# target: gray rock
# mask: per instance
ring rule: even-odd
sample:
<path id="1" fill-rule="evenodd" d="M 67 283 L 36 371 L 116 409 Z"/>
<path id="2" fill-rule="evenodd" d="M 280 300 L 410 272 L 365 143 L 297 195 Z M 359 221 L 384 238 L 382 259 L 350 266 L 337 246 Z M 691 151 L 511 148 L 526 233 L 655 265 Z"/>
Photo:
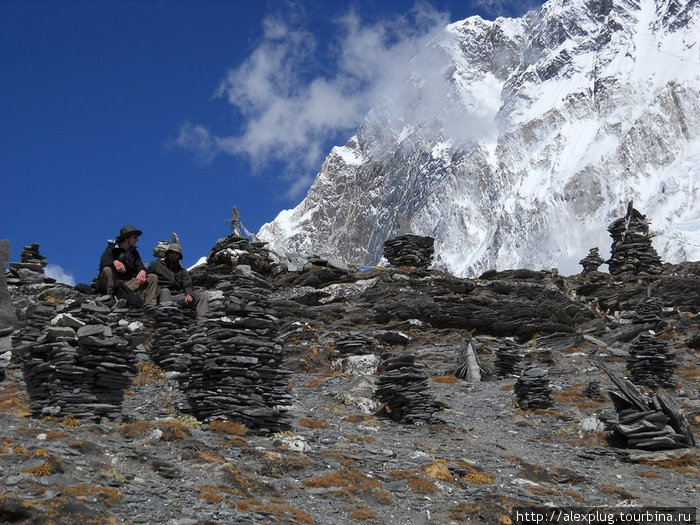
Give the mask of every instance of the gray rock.
<path id="1" fill-rule="evenodd" d="M 13 307 L 5 276 L 5 270 L 9 261 L 10 251 L 9 241 L 3 238 L 0 242 L 0 329 L 15 326 L 18 321 Z"/>

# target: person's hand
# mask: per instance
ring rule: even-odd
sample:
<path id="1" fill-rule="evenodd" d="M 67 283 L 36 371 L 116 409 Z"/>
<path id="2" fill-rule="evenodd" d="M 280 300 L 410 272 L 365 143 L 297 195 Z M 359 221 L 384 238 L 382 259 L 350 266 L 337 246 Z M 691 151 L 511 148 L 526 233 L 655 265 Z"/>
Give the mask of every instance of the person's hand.
<path id="1" fill-rule="evenodd" d="M 113 264 L 117 272 L 122 273 L 123 273 L 126 271 L 126 267 L 125 266 L 121 261 L 115 260 Z"/>
<path id="2" fill-rule="evenodd" d="M 144 270 L 140 270 L 136 277 L 137 281 L 140 285 L 143 285 L 146 281 L 146 273 Z"/>
<path id="3" fill-rule="evenodd" d="M 184 299 L 187 304 L 191 303 L 194 299 L 192 295 L 187 294 Z"/>

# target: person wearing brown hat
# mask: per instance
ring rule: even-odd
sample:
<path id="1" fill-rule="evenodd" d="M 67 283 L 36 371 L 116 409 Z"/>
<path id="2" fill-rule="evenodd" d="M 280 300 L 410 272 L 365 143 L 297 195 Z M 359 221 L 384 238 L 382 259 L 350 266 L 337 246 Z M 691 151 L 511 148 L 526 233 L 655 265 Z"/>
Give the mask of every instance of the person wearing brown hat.
<path id="1" fill-rule="evenodd" d="M 186 307 L 194 307 L 197 313 L 197 320 L 201 323 L 209 309 L 207 294 L 195 292 L 191 277 L 186 269 L 182 267 L 181 262 L 183 257 L 181 245 L 177 243 L 170 243 L 167 249 L 164 258 L 150 263 L 147 274 L 157 276 L 158 282 L 158 295 L 160 304 L 172 301 Z"/>
<path id="2" fill-rule="evenodd" d="M 155 305 L 157 289 L 157 277 L 148 275 L 145 266 L 137 249 L 138 238 L 143 232 L 132 226 L 124 226 L 120 230 L 114 244 L 110 243 L 103 253 L 100 262 L 100 271 L 97 284 L 97 290 L 103 293 L 114 293 L 116 287 L 124 284 L 143 298 L 144 306 L 150 306 Z"/>

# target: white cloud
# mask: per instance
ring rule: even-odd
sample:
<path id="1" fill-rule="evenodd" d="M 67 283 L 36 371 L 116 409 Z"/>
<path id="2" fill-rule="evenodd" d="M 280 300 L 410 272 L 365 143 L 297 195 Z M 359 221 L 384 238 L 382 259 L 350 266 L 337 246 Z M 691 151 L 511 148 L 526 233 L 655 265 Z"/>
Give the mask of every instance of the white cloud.
<path id="1" fill-rule="evenodd" d="M 45 275 L 56 280 L 57 282 L 66 284 L 72 286 L 76 285 L 75 277 L 70 273 L 63 269 L 60 265 L 49 263 L 45 268 Z"/>
<path id="2" fill-rule="evenodd" d="M 287 197 L 295 198 L 305 191 L 331 146 L 347 139 L 357 130 L 370 109 L 379 108 L 366 123 L 377 134 L 376 151 L 382 151 L 382 137 L 389 139 L 400 131 L 402 123 L 408 122 L 426 128 L 426 134 L 436 133 L 428 125 L 437 119 L 441 119 L 442 132 L 454 141 L 471 140 L 487 133 L 494 124 L 491 110 L 484 112 L 480 99 L 473 101 L 474 110 L 465 110 L 464 94 L 456 95 L 453 88 L 446 80 L 449 65 L 442 45 L 451 37 L 443 30 L 449 22 L 448 15 L 425 3 L 418 3 L 408 15 L 367 25 L 352 11 L 334 21 L 336 28 L 332 42 L 321 42 L 299 22 L 299 16 L 269 16 L 264 23 L 264 34 L 260 42 L 243 63 L 228 71 L 214 95 L 225 100 L 242 116 L 241 132 L 234 136 L 217 137 L 205 126 L 185 123 L 175 144 L 197 153 L 201 160 L 210 161 L 220 153 L 244 156 L 256 170 L 272 163 L 282 163 L 288 170 L 284 178 L 290 182 Z"/>

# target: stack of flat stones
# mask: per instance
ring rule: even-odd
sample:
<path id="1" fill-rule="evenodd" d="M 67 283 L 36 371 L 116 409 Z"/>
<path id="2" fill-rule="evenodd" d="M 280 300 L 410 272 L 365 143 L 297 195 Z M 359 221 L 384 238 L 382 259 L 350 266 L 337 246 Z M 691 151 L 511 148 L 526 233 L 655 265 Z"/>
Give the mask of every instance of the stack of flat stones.
<path id="1" fill-rule="evenodd" d="M 10 275 L 7 279 L 7 284 L 18 285 L 50 283 L 54 283 L 55 279 L 50 278 L 45 275 L 46 258 L 39 253 L 39 244 L 32 244 L 24 247 L 21 253 L 21 262 L 10 262 Z"/>
<path id="2" fill-rule="evenodd" d="M 604 259 L 600 257 L 598 247 L 594 247 L 589 250 L 589 254 L 579 262 L 583 267 L 582 274 L 586 274 L 595 271 L 604 263 Z"/>
<path id="3" fill-rule="evenodd" d="M 220 418 L 235 420 L 260 433 L 277 432 L 291 428 L 287 410 L 292 401 L 289 391 L 289 371 L 282 369 L 283 341 L 278 335 L 279 322 L 270 299 L 271 283 L 259 270 L 272 271 L 270 262 L 262 246 L 249 243 L 247 239 L 231 236 L 218 242 L 208 257 L 208 264 L 198 272 L 200 281 L 223 293 L 224 299 L 222 307 L 209 313 L 202 324 L 193 329 L 187 341 L 177 345 L 177 350 L 183 357 L 185 365 L 179 379 L 188 401 L 179 408 L 201 420 Z M 255 264 L 256 269 L 239 261 Z"/>
<path id="4" fill-rule="evenodd" d="M 266 276 L 280 271 L 269 250 L 264 247 L 266 243 L 256 242 L 251 243 L 247 238 L 233 235 L 217 240 L 207 256 L 207 264 L 193 269 L 192 276 L 195 285 L 205 286 L 207 289 L 216 288 L 216 285 L 230 278 L 230 273 L 233 268 L 240 266 L 247 266 L 259 274 Z"/>
<path id="5" fill-rule="evenodd" d="M 583 391 L 584 396 L 590 399 L 599 399 L 603 396 L 600 389 L 600 385 L 599 381 L 589 381 Z"/>
<path id="6" fill-rule="evenodd" d="M 364 336 L 359 333 L 355 333 L 334 341 L 334 349 L 342 357 L 350 355 L 362 355 L 372 353 L 373 338 Z"/>
<path id="7" fill-rule="evenodd" d="M 169 372 L 181 372 L 187 367 L 187 359 L 183 358 L 181 345 L 189 340 L 190 334 L 196 323 L 196 314 L 194 310 L 180 307 L 175 303 L 164 303 L 149 311 L 147 315 L 155 321 L 155 328 L 152 341 L 148 348 L 148 355 L 157 365 Z"/>
<path id="8" fill-rule="evenodd" d="M 504 339 L 503 343 L 496 351 L 496 356 L 494 365 L 496 376 L 502 378 L 520 374 L 522 368 L 519 364 L 522 358 L 522 351 L 521 346 L 509 339 Z"/>
<path id="9" fill-rule="evenodd" d="M 640 302 L 636 308 L 633 318 L 633 322 L 638 324 L 657 323 L 661 322 L 662 308 L 662 304 L 660 300 L 652 297 Z"/>
<path id="10" fill-rule="evenodd" d="M 521 409 L 538 409 L 549 408 L 555 404 L 551 396 L 551 389 L 549 383 L 549 375 L 546 369 L 535 367 L 529 367 L 523 371 L 519 378 L 514 385 L 514 391 L 517 397 L 518 405 Z"/>
<path id="11" fill-rule="evenodd" d="M 97 421 L 103 417 L 114 419 L 121 417 L 121 409 L 124 393 L 136 371 L 134 353 L 128 340 L 115 333 L 110 325 L 121 331 L 125 328 L 117 322 L 118 314 L 111 314 L 109 307 L 89 302 L 71 304 L 55 306 L 44 304 L 38 305 L 30 316 L 32 323 L 22 337 L 25 344 L 21 349 L 24 353 L 23 366 L 24 377 L 30 398 L 30 406 L 34 415 L 71 415 L 76 418 Z M 41 317 L 45 320 L 45 331 L 33 344 L 26 339 L 32 336 Z"/>
<path id="12" fill-rule="evenodd" d="M 434 238 L 427 236 L 420 236 L 411 234 L 407 234 L 385 241 L 383 251 L 383 255 L 393 267 L 410 266 L 421 268 L 427 268 L 432 264 L 434 251 Z"/>
<path id="13" fill-rule="evenodd" d="M 673 377 L 675 366 L 675 354 L 670 352 L 668 344 L 661 340 L 652 332 L 640 333 L 631 346 L 627 362 L 627 368 L 632 381 L 636 383 L 648 386 L 675 388 Z"/>
<path id="14" fill-rule="evenodd" d="M 615 221 L 609 225 L 608 230 L 613 239 L 611 250 L 612 256 L 607 262 L 611 274 L 616 275 L 624 272 L 658 274 L 662 272 L 662 265 L 660 257 L 652 245 L 651 240 L 652 236 L 649 231 L 648 221 L 645 216 L 632 207 L 632 203 L 630 201 L 626 216 Z"/>
<path id="15" fill-rule="evenodd" d="M 447 406 L 436 400 L 428 390 L 428 379 L 422 367 L 415 363 L 415 356 L 408 355 L 387 359 L 381 363 L 379 369 L 381 373 L 378 380 L 374 396 L 381 405 L 377 415 L 387 417 L 397 422 L 409 424 L 421 424 L 438 421 L 435 414 Z"/>

